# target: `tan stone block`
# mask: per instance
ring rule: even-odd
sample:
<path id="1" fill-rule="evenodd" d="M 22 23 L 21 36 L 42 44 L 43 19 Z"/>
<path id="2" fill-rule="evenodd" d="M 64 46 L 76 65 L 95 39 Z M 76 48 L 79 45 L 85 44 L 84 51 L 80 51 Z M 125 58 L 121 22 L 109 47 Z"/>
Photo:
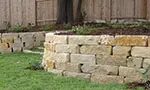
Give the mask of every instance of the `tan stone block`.
<path id="1" fill-rule="evenodd" d="M 82 72 L 89 73 L 95 73 L 101 75 L 117 75 L 118 73 L 119 68 L 116 66 L 102 65 L 93 65 L 93 66 L 88 64 L 84 64 L 81 68 Z"/>
<path id="2" fill-rule="evenodd" d="M 146 70 L 149 66 L 150 68 L 150 58 L 146 58 L 148 59 L 144 59 L 143 66 Z"/>
<path id="3" fill-rule="evenodd" d="M 96 60 L 95 55 L 91 55 L 79 54 L 71 54 L 71 63 L 78 64 L 88 64 L 95 65 L 96 64 Z"/>
<path id="4" fill-rule="evenodd" d="M 68 36 L 66 35 L 52 35 L 46 34 L 46 38 L 45 41 L 49 43 L 63 44 L 67 44 L 67 42 Z"/>
<path id="5" fill-rule="evenodd" d="M 106 35 L 101 35 L 99 40 L 99 44 L 104 45 L 115 45 L 116 43 L 115 37 L 114 36 Z"/>
<path id="6" fill-rule="evenodd" d="M 130 56 L 127 60 L 127 66 L 130 67 L 142 68 L 143 58 L 131 57 Z"/>
<path id="7" fill-rule="evenodd" d="M 131 47 L 120 46 L 117 46 L 113 47 L 113 55 L 124 56 L 129 56 L 130 55 Z"/>
<path id="8" fill-rule="evenodd" d="M 72 77 L 82 78 L 90 80 L 90 76 L 92 75 L 83 73 L 70 72 L 66 71 L 62 74 L 65 76 Z"/>
<path id="9" fill-rule="evenodd" d="M 55 57 L 54 57 L 56 62 L 61 63 L 65 63 L 69 62 L 69 59 L 70 57 L 68 53 L 57 53 Z"/>
<path id="10" fill-rule="evenodd" d="M 34 32 L 34 46 L 40 46 L 42 42 L 43 43 L 45 40 L 45 32 Z"/>
<path id="11" fill-rule="evenodd" d="M 54 35 L 54 33 L 46 33 L 45 38 L 45 42 L 50 43 L 52 43 Z"/>
<path id="12" fill-rule="evenodd" d="M 66 70 L 67 66 L 67 63 L 55 62 L 55 68 L 58 70 Z"/>
<path id="13" fill-rule="evenodd" d="M 44 45 L 45 49 L 52 52 L 55 52 L 56 44 L 52 43 L 49 43 L 45 42 Z"/>
<path id="14" fill-rule="evenodd" d="M 119 69 L 119 75 L 122 76 L 130 77 L 131 76 L 140 76 L 140 72 L 137 72 L 139 71 L 134 68 L 128 67 L 126 67 L 120 66 Z"/>
<path id="15" fill-rule="evenodd" d="M 132 83 L 136 82 L 139 83 L 144 82 L 144 78 L 141 76 L 128 76 L 130 77 L 126 77 L 124 81 L 126 82 L 124 83 Z"/>
<path id="16" fill-rule="evenodd" d="M 50 60 L 45 60 L 46 62 L 44 68 L 46 70 L 54 69 L 54 62 Z"/>
<path id="17" fill-rule="evenodd" d="M 143 36 L 137 35 L 118 35 L 114 38 L 116 38 L 117 45 L 126 46 L 146 46 L 147 40 L 148 40 L 148 36 L 144 36 L 143 34 Z"/>
<path id="18" fill-rule="evenodd" d="M 105 83 L 105 82 L 109 83 L 107 82 L 116 83 L 123 83 L 124 81 L 124 77 L 120 76 L 116 76 L 106 75 L 101 75 L 93 73 L 91 76 L 91 81 L 96 82 Z"/>
<path id="19" fill-rule="evenodd" d="M 98 44 L 99 40 L 99 36 L 93 36 L 87 35 L 89 36 L 81 35 L 73 35 L 75 36 L 71 36 L 67 37 L 69 38 L 69 44 L 77 44 L 81 45 L 88 44 Z"/>
<path id="20" fill-rule="evenodd" d="M 56 46 L 56 52 L 61 53 L 70 53 L 74 54 L 79 53 L 79 46 L 77 45 L 73 45 L 63 44 L 59 44 L 57 45 Z"/>
<path id="21" fill-rule="evenodd" d="M 150 35 L 148 38 L 148 45 L 150 48 Z"/>
<path id="22" fill-rule="evenodd" d="M 11 44 L 15 41 L 13 40 L 19 38 L 19 34 L 17 33 L 3 33 L 2 36 L 2 41 L 3 43 L 7 43 Z"/>
<path id="23" fill-rule="evenodd" d="M 0 48 L 8 48 L 8 44 L 6 43 L 0 43 Z"/>
<path id="24" fill-rule="evenodd" d="M 80 67 L 80 65 L 79 64 L 67 63 L 66 65 L 66 69 L 64 70 L 71 72 L 79 72 L 77 73 L 81 72 Z"/>
<path id="25" fill-rule="evenodd" d="M 63 70 L 51 69 L 49 70 L 48 68 L 48 72 L 61 76 L 63 75 Z"/>
<path id="26" fill-rule="evenodd" d="M 132 56 L 137 57 L 150 57 L 150 47 L 133 47 L 131 53 Z"/>
<path id="27" fill-rule="evenodd" d="M 118 56 L 104 55 L 96 55 L 97 64 L 107 65 L 118 66 L 126 66 L 127 65 L 126 61 L 126 57 L 124 56 Z"/>
<path id="28" fill-rule="evenodd" d="M 111 53 L 111 49 L 112 47 L 111 46 L 97 45 L 91 45 L 89 46 L 81 46 L 80 50 L 81 54 L 97 54 L 110 55 Z"/>
<path id="29" fill-rule="evenodd" d="M 8 53 L 12 52 L 12 49 L 10 48 L 0 48 L 0 53 Z"/>

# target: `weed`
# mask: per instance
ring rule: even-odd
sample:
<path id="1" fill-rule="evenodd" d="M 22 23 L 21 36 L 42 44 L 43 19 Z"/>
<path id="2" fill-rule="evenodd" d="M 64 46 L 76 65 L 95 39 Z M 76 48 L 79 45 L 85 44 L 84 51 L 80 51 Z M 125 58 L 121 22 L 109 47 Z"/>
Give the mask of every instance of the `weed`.
<path id="1" fill-rule="evenodd" d="M 47 25 L 42 26 L 42 28 L 41 29 L 45 31 L 52 31 L 54 29 L 54 25 L 52 24 Z"/>
<path id="2" fill-rule="evenodd" d="M 73 26 L 72 29 L 72 31 L 76 33 L 78 35 L 88 34 L 89 32 L 88 31 L 88 27 L 84 26 Z"/>
<path id="3" fill-rule="evenodd" d="M 68 29 L 72 28 L 72 25 L 70 24 L 64 24 L 64 26 L 62 26 L 66 29 Z"/>
<path id="4" fill-rule="evenodd" d="M 41 62 L 40 62 L 36 60 L 33 60 L 30 62 L 29 63 L 30 66 L 25 68 L 25 69 L 38 70 L 43 70 L 43 67 L 41 66 Z"/>
<path id="5" fill-rule="evenodd" d="M 26 28 L 20 25 L 16 25 L 12 30 L 16 32 L 22 31 Z"/>

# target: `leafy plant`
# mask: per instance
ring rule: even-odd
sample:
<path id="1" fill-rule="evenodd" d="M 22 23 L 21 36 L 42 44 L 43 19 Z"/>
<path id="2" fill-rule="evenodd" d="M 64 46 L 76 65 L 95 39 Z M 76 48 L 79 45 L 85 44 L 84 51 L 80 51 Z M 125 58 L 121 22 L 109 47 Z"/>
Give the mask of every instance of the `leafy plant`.
<path id="1" fill-rule="evenodd" d="M 22 31 L 26 28 L 20 25 L 17 25 L 13 28 L 11 29 L 16 32 Z"/>
<path id="2" fill-rule="evenodd" d="M 72 27 L 72 25 L 70 24 L 64 24 L 64 28 L 67 29 L 73 28 Z"/>
<path id="3" fill-rule="evenodd" d="M 41 29 L 45 31 L 52 31 L 54 29 L 54 25 L 52 24 L 47 25 L 42 26 L 42 28 Z"/>
<path id="4" fill-rule="evenodd" d="M 85 26 L 73 26 L 72 29 L 72 31 L 76 33 L 78 35 L 88 34 L 89 32 L 88 33 L 88 28 Z"/>
<path id="5" fill-rule="evenodd" d="M 30 66 L 25 68 L 25 69 L 38 70 L 43 70 L 43 67 L 41 66 L 41 62 L 34 60 L 33 60 L 30 62 L 29 63 Z"/>

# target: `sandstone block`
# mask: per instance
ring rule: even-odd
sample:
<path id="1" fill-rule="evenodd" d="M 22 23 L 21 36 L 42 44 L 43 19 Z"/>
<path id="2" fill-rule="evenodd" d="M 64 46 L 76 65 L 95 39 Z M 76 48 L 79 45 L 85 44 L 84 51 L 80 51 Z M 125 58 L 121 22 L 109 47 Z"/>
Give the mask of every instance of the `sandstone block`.
<path id="1" fill-rule="evenodd" d="M 97 54 L 110 55 L 111 53 L 111 46 L 95 45 L 91 45 L 89 46 L 81 46 L 80 51 L 82 54 Z"/>
<path id="2" fill-rule="evenodd" d="M 3 43 L 7 43 L 11 44 L 15 41 L 13 40 L 19 37 L 19 34 L 17 33 L 3 33 L 2 36 L 2 41 Z"/>
<path id="3" fill-rule="evenodd" d="M 34 40 L 33 33 L 19 33 L 19 35 L 22 40 L 24 47 L 24 49 L 29 49 L 33 47 L 34 45 Z"/>
<path id="4" fill-rule="evenodd" d="M 55 58 L 54 56 L 56 62 L 60 63 L 64 63 L 69 62 L 69 58 L 70 58 L 68 53 L 57 53 Z"/>
<path id="5" fill-rule="evenodd" d="M 133 47 L 131 53 L 132 56 L 139 57 L 150 57 L 150 47 Z"/>
<path id="6" fill-rule="evenodd" d="M 73 77 L 82 78 L 90 80 L 90 76 L 92 75 L 88 74 L 81 73 L 71 72 L 66 71 L 62 74 L 65 76 Z"/>
<path id="7" fill-rule="evenodd" d="M 144 36 L 143 34 L 143 36 L 135 35 L 118 35 L 114 38 L 116 38 L 116 41 L 117 45 L 126 46 L 146 46 L 147 40 L 148 40 L 148 36 Z"/>
<path id="8" fill-rule="evenodd" d="M 52 52 L 55 52 L 56 44 L 52 43 L 49 43 L 45 42 L 44 45 L 45 49 Z"/>
<path id="9" fill-rule="evenodd" d="M 118 74 L 118 70 L 119 70 L 117 66 L 113 66 L 103 65 L 95 65 L 91 66 L 93 65 L 84 64 L 81 68 L 82 72 L 89 73 L 95 73 L 101 75 L 117 75 Z"/>
<path id="10" fill-rule="evenodd" d="M 45 32 L 34 32 L 34 38 L 35 38 L 34 42 L 34 46 L 40 46 L 43 41 L 44 43 L 45 39 Z"/>
<path id="11" fill-rule="evenodd" d="M 79 46 L 77 45 L 72 45 L 62 44 L 58 44 L 60 45 L 56 45 L 56 52 L 61 53 L 70 53 L 74 54 L 79 53 Z"/>
<path id="12" fill-rule="evenodd" d="M 115 37 L 114 36 L 106 35 L 101 35 L 99 39 L 99 44 L 104 45 L 115 45 L 116 44 Z"/>
<path id="13" fill-rule="evenodd" d="M 127 66 L 130 67 L 142 68 L 143 58 L 131 57 L 130 56 L 127 60 Z"/>
<path id="14" fill-rule="evenodd" d="M 126 57 L 124 56 L 118 56 L 104 55 L 96 55 L 97 64 L 107 65 L 118 66 L 126 66 L 127 65 L 126 61 Z"/>
<path id="15" fill-rule="evenodd" d="M 149 66 L 150 68 L 150 59 L 144 59 L 143 66 L 146 70 Z"/>
<path id="16" fill-rule="evenodd" d="M 91 55 L 79 54 L 71 54 L 71 63 L 78 64 L 88 64 L 95 65 L 96 64 L 96 60 L 95 55 Z"/>
<path id="17" fill-rule="evenodd" d="M 46 63 L 45 64 L 44 68 L 45 70 L 49 70 L 54 69 L 54 62 L 50 60 L 45 60 Z"/>
<path id="18" fill-rule="evenodd" d="M 119 69 L 119 75 L 122 76 L 130 77 L 131 76 L 140 76 L 140 72 L 137 72 L 139 71 L 134 68 L 133 68 L 129 67 L 131 68 L 127 67 L 120 66 Z"/>
<path id="19" fill-rule="evenodd" d="M 98 44 L 99 38 L 99 36 L 82 36 L 76 35 L 78 36 L 73 35 L 75 36 L 69 36 L 69 44 L 77 44 L 81 45 L 86 44 Z"/>
<path id="20" fill-rule="evenodd" d="M 12 52 L 11 48 L 0 48 L 0 53 L 8 53 Z"/>
<path id="21" fill-rule="evenodd" d="M 55 62 L 55 68 L 58 70 L 66 70 L 67 64 L 68 63 L 65 63 Z"/>
<path id="22" fill-rule="evenodd" d="M 66 35 L 52 35 L 48 33 L 47 35 L 46 33 L 46 37 L 45 41 L 49 43 L 54 43 L 59 44 L 57 43 L 62 44 L 67 44 L 68 42 L 67 43 L 68 36 Z"/>
<path id="23" fill-rule="evenodd" d="M 6 43 L 0 43 L 0 48 L 8 48 L 8 44 Z"/>
<path id="24" fill-rule="evenodd" d="M 23 44 L 20 38 L 16 38 L 15 37 L 14 42 L 12 45 L 9 46 L 14 49 L 13 50 L 14 52 L 18 52 L 22 51 L 23 45 Z"/>
<path id="25" fill-rule="evenodd" d="M 120 46 L 117 46 L 113 47 L 113 55 L 124 56 L 129 56 L 130 55 L 131 47 Z"/>
<path id="26" fill-rule="evenodd" d="M 48 72 L 61 76 L 63 75 L 63 70 L 51 69 L 49 70 L 48 71 Z"/>
<path id="27" fill-rule="evenodd" d="M 109 83 L 107 82 L 116 83 L 123 83 L 124 81 L 124 77 L 120 76 L 116 76 L 106 75 L 101 75 L 93 73 L 91 76 L 91 81 L 103 83 L 102 82 L 106 83 L 105 82 Z"/>
<path id="28" fill-rule="evenodd" d="M 124 83 L 129 83 L 138 82 L 139 83 L 144 82 L 144 78 L 141 76 L 129 76 L 131 77 L 126 77 L 124 81 L 126 82 Z"/>
<path id="29" fill-rule="evenodd" d="M 77 73 L 81 72 L 80 67 L 80 65 L 79 64 L 67 63 L 66 65 L 66 69 L 64 70 L 71 72 L 79 72 Z"/>

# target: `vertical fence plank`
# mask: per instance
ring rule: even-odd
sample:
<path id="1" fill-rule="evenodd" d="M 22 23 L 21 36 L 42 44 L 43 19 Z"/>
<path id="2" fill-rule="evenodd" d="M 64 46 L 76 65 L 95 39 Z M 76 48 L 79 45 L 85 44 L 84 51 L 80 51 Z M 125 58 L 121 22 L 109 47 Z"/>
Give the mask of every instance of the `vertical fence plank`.
<path id="1" fill-rule="evenodd" d="M 36 22 L 36 13 L 35 9 L 36 11 L 35 7 L 36 8 L 35 4 L 36 6 L 35 1 L 36 0 L 23 0 L 23 2 L 22 6 L 23 4 L 22 8 L 23 6 L 22 11 L 23 15 L 22 13 L 23 17 L 22 15 L 23 25 L 25 26 L 30 25 L 35 26 Z"/>
<path id="2" fill-rule="evenodd" d="M 147 18 L 150 22 L 150 0 L 147 0 Z"/>
<path id="3" fill-rule="evenodd" d="M 108 21 L 110 21 L 111 17 L 111 0 L 103 0 L 103 5 L 102 3 L 103 8 L 102 19 Z"/>

